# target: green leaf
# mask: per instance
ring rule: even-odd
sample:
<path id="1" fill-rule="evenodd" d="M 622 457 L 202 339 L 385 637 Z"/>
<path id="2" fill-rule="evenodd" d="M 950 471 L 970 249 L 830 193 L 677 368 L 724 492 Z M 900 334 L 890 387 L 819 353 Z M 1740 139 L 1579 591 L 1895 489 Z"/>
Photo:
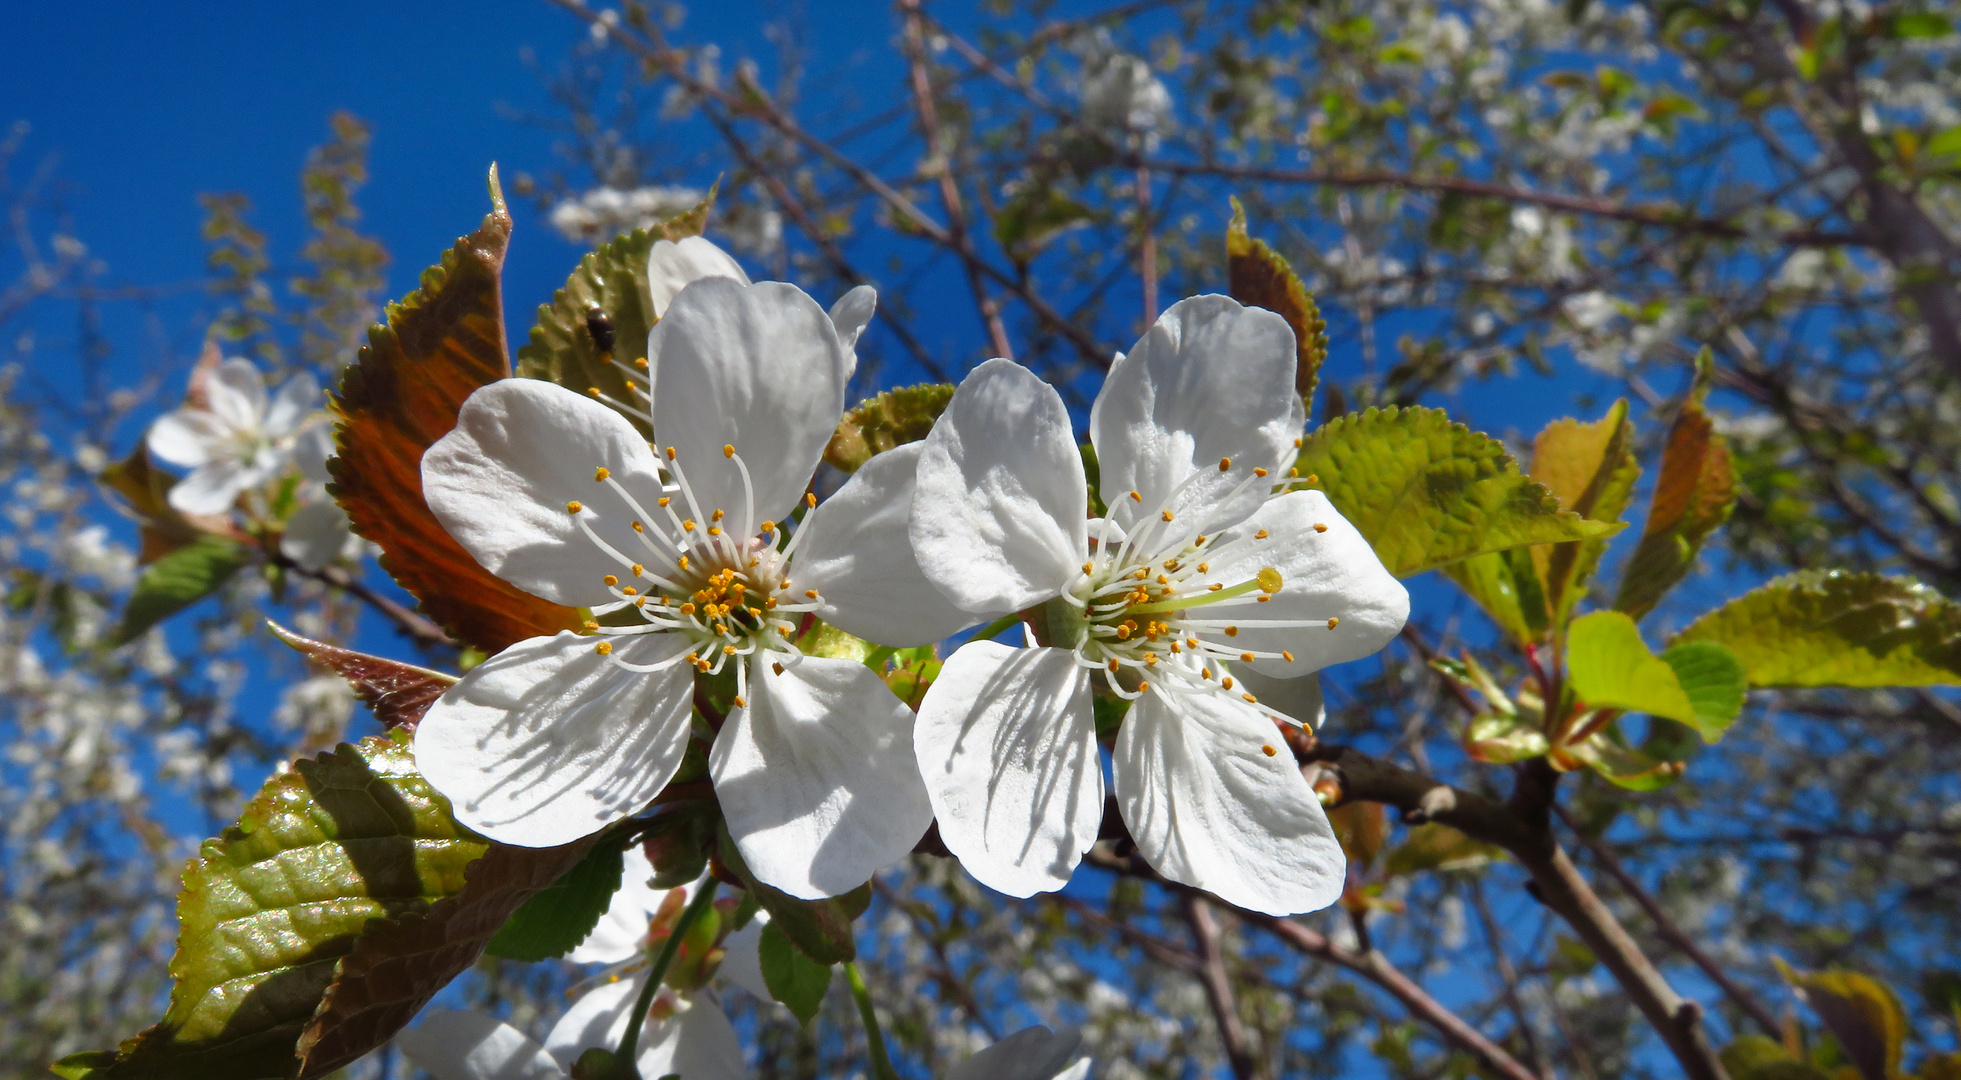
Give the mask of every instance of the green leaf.
<path id="1" fill-rule="evenodd" d="M 170 970 L 175 982 L 163 1021 L 123 1045 L 114 1062 L 97 1077 L 288 1077 L 296 1072 L 295 1046 L 369 920 L 421 912 L 464 887 L 464 868 L 483 854 L 487 845 L 452 821 L 446 801 L 416 773 L 406 732 L 345 745 L 316 759 L 298 759 L 291 771 L 274 776 L 245 809 L 237 825 L 205 843 L 186 869 L 178 909 L 180 936 Z"/>
<path id="2" fill-rule="evenodd" d="M 1661 659 L 1671 668 L 1694 710 L 1693 726 L 1707 743 L 1717 742 L 1741 712 L 1748 689 L 1744 669 L 1733 653 L 1715 642 L 1689 642 L 1672 646 L 1661 654 Z"/>
<path id="3" fill-rule="evenodd" d="M 232 540 L 206 534 L 188 544 L 164 555 L 144 569 L 128 600 L 112 644 L 119 645 L 132 641 L 161 621 L 214 593 L 251 560 L 250 549 Z"/>
<path id="4" fill-rule="evenodd" d="M 774 998 L 789 1008 L 802 1023 L 808 1024 L 817 1014 L 832 978 L 832 966 L 812 960 L 796 947 L 778 925 L 773 922 L 764 927 L 759 940 L 760 965 L 765 983 Z"/>
<path id="5" fill-rule="evenodd" d="M 886 391 L 862 402 L 844 416 L 825 450 L 825 461 L 847 474 L 853 473 L 874 455 L 899 446 L 923 440 L 952 397 L 955 387 L 950 384 L 920 384 Z"/>
<path id="6" fill-rule="evenodd" d="M 1632 618 L 1617 611 L 1598 611 L 1573 620 L 1568 630 L 1566 660 L 1572 690 L 1589 706 L 1652 714 L 1692 724 L 1696 722 L 1696 711 L 1670 664 L 1651 654 Z"/>
<path id="7" fill-rule="evenodd" d="M 1240 303 L 1273 311 L 1285 319 L 1295 335 L 1298 362 L 1296 388 L 1304 404 L 1310 407 L 1320 368 L 1327 356 L 1326 325 L 1310 292 L 1286 260 L 1263 241 L 1250 237 L 1243 207 L 1235 197 L 1231 200 L 1233 214 L 1227 233 L 1228 294 Z"/>
<path id="8" fill-rule="evenodd" d="M 1547 630 L 1545 597 L 1533 557 L 1535 549 L 1527 546 L 1499 552 L 1490 552 L 1441 567 L 1441 572 L 1456 584 L 1491 617 L 1495 623 L 1521 645 L 1541 640 Z"/>
<path id="9" fill-rule="evenodd" d="M 1836 1037 L 1844 1054 L 1866 1080 L 1892 1080 L 1899 1075 L 1907 1026 L 1906 1012 L 1894 992 L 1880 981 L 1860 973 L 1843 970 L 1802 973 L 1777 960 L 1779 971 Z"/>
<path id="10" fill-rule="evenodd" d="M 763 909 L 771 913 L 771 926 L 776 926 L 811 960 L 824 964 L 833 964 L 853 960 L 857 957 L 852 922 L 870 906 L 870 882 L 842 895 L 819 901 L 801 900 L 756 880 L 743 861 L 739 851 L 724 826 L 720 831 L 718 853 L 721 863 L 740 878 Z"/>
<path id="11" fill-rule="evenodd" d="M 1734 469 L 1725 439 L 1717 433 L 1701 402 L 1708 385 L 1712 362 L 1706 349 L 1698 361 L 1697 380 L 1672 426 L 1662 454 L 1661 469 L 1640 542 L 1625 566 L 1614 607 L 1639 619 L 1652 610 L 1659 600 L 1688 574 L 1705 539 L 1729 518 L 1736 496 Z"/>
<path id="12" fill-rule="evenodd" d="M 642 399 L 615 362 L 631 366 L 645 358 L 649 332 L 656 321 L 647 276 L 649 254 L 658 239 L 676 241 L 701 234 L 717 193 L 714 189 L 692 210 L 651 229 L 638 229 L 615 238 L 587 254 L 549 304 L 540 305 L 536 321 L 515 359 L 518 376 L 547 380 L 582 394 L 595 387 L 616 400 L 639 404 Z M 611 324 L 615 350 L 602 352 L 589 329 L 588 316 L 595 307 L 603 311 Z M 639 417 L 627 416 L 644 433 L 646 425 Z"/>
<path id="13" fill-rule="evenodd" d="M 1904 578 L 1839 571 L 1805 571 L 1779 578 L 1695 620 L 1675 642 L 1710 641 L 1724 645 L 1740 660 L 1751 687 L 1867 687 L 1961 685 L 1961 608 L 1929 586 Z"/>
<path id="14" fill-rule="evenodd" d="M 1677 781 L 1684 771 L 1684 763 L 1674 760 L 1662 760 L 1628 746 L 1617 727 L 1610 727 L 1577 743 L 1569 743 L 1552 755 L 1557 764 L 1562 759 L 1582 763 L 1616 786 L 1632 791 L 1651 791 Z"/>
<path id="15" fill-rule="evenodd" d="M 1961 157 L 1961 126 L 1955 126 L 1944 130 L 1931 137 L 1924 148 L 1930 157 Z"/>
<path id="16" fill-rule="evenodd" d="M 1527 718 L 1516 714 L 1486 713 L 1473 718 L 1466 727 L 1464 738 L 1466 751 L 1473 759 L 1490 764 L 1510 764 L 1546 754 L 1550 747 L 1537 717 Z"/>
<path id="17" fill-rule="evenodd" d="M 1900 39 L 1925 39 L 1945 37 L 1953 33 L 1953 23 L 1948 16 L 1937 12 L 1921 11 L 1896 14 L 1891 21 L 1891 35 Z"/>
<path id="18" fill-rule="evenodd" d="M 552 885 L 533 896 L 517 909 L 484 947 L 487 955 L 528 962 L 560 957 L 580 944 L 597 924 L 624 879 L 624 831 L 595 844 L 578 865 Z"/>
<path id="19" fill-rule="evenodd" d="M 1500 441 L 1450 421 L 1441 410 L 1411 407 L 1368 410 L 1337 417 L 1307 437 L 1297 463 L 1301 477 L 1314 477 L 1338 510 L 1368 539 L 1387 569 L 1402 578 L 1485 553 L 1527 545 L 1611 536 L 1621 526 L 1586 520 L 1560 507 L 1555 497 L 1542 485 L 1521 474 Z"/>
<path id="20" fill-rule="evenodd" d="M 1472 839 L 1456 829 L 1437 823 L 1427 823 L 1411 828 L 1403 842 L 1389 852 L 1384 861 L 1384 872 L 1393 876 L 1406 876 L 1425 871 L 1461 871 L 1474 870 L 1508 857 L 1502 848 Z"/>
<path id="21" fill-rule="evenodd" d="M 1055 185 L 1046 183 L 1029 183 L 1018 190 L 995 212 L 993 225 L 996 239 L 1014 261 L 1025 264 L 1053 239 L 1067 232 L 1087 225 L 1095 216 L 1091 208 L 1059 191 Z"/>

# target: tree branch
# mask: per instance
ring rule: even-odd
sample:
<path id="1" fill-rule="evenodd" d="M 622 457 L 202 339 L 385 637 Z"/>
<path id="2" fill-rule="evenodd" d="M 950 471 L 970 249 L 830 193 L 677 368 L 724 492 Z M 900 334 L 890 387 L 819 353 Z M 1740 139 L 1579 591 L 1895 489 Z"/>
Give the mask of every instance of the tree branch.
<path id="1" fill-rule="evenodd" d="M 1782 1028 L 1774 1014 L 1733 978 L 1672 921 L 1658 903 L 1625 868 L 1602 841 L 1579 830 L 1563 809 L 1554 808 L 1560 819 L 1590 852 L 1603 870 L 1616 881 L 1622 891 L 1644 911 L 1655 925 L 1658 935 L 1694 963 L 1734 1001 L 1766 1035 L 1774 1039 L 1783 1038 Z"/>
<path id="2" fill-rule="evenodd" d="M 1231 978 L 1226 969 L 1218 927 L 1212 915 L 1208 901 L 1198 892 L 1186 892 L 1180 899 L 1183 912 L 1196 946 L 1199 960 L 1198 978 L 1205 991 L 1226 1054 L 1236 1080 L 1263 1080 L 1269 1074 L 1250 1048 L 1248 1035 L 1240 1018 Z"/>
<path id="3" fill-rule="evenodd" d="M 434 622 L 370 588 L 339 567 L 330 565 L 318 570 L 308 570 L 284 555 L 275 551 L 268 556 L 272 563 L 288 573 L 322 583 L 356 598 L 391 621 L 399 631 L 423 648 L 456 648 L 459 644 Z"/>

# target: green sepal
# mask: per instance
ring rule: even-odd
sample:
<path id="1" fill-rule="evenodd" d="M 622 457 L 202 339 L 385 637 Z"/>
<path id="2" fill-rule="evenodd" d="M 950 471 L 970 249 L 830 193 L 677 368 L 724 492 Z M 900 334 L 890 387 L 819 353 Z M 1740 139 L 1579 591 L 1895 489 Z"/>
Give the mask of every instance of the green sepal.
<path id="1" fill-rule="evenodd" d="M 763 928 L 759 942 L 759 958 L 764 981 L 772 996 L 791 1010 L 803 1024 L 807 1024 L 817 1015 L 832 978 L 832 966 L 811 959 L 795 946 L 778 924 L 772 922 Z"/>

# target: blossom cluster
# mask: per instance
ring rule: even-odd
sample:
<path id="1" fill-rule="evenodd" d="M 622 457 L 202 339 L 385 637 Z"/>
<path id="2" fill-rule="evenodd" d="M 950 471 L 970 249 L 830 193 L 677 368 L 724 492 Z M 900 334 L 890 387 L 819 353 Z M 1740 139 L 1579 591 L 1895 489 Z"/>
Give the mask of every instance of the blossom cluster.
<path id="1" fill-rule="evenodd" d="M 1250 909 L 1282 915 L 1319 909 L 1340 895 L 1345 859 L 1286 737 L 1319 717 L 1318 670 L 1377 651 L 1402 628 L 1408 596 L 1341 513 L 1290 468 L 1305 426 L 1293 333 L 1280 316 L 1213 295 L 1176 303 L 1111 370 L 1087 423 L 1101 481 L 1093 491 L 1061 396 L 1011 360 L 989 360 L 966 377 L 925 440 L 876 455 L 820 504 L 812 479 L 839 420 L 874 296 L 862 286 L 827 311 L 793 284 L 750 281 L 734 261 L 702 239 L 654 244 L 647 272 L 657 317 L 640 363 L 623 363 L 632 401 L 516 378 L 479 388 L 422 462 L 423 492 L 440 523 L 487 571 L 537 597 L 590 612 L 583 629 L 523 640 L 474 668 L 433 706 L 416 731 L 417 765 L 467 826 L 504 843 L 543 847 L 569 843 L 644 810 L 679 772 L 693 739 L 708 741 L 707 771 L 731 840 L 758 881 L 813 901 L 847 892 L 914 849 L 931 825 L 975 879 L 1016 897 L 1061 888 L 1105 822 L 1104 743 L 1117 812 L 1141 856 L 1160 874 Z M 985 622 L 1022 627 L 1015 645 L 981 634 L 951 654 L 914 713 L 862 659 L 808 651 L 820 622 L 881 647 L 926 646 Z M 703 698 L 727 702 L 717 727 L 695 707 Z"/>

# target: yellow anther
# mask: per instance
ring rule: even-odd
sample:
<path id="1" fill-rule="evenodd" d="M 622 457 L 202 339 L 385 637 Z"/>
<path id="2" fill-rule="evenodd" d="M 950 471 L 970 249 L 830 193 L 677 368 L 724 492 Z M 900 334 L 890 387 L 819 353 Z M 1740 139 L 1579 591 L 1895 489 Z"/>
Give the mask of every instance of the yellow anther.
<path id="1" fill-rule="evenodd" d="M 1242 692 L 1241 696 L 1244 701 L 1250 704 L 1257 703 L 1257 699 L 1254 694 Z"/>
<path id="2" fill-rule="evenodd" d="M 1294 655 L 1289 651 L 1283 650 L 1281 654 L 1284 661 L 1288 663 L 1293 663 L 1295 659 Z"/>
<path id="3" fill-rule="evenodd" d="M 1229 675 L 1221 679 L 1222 688 L 1230 691 L 1234 685 L 1234 680 Z"/>
<path id="4" fill-rule="evenodd" d="M 1293 468 L 1289 470 L 1289 478 L 1299 478 L 1299 472 L 1298 468 Z M 1313 483 L 1316 478 L 1310 476 L 1309 483 Z"/>
<path id="5" fill-rule="evenodd" d="M 582 503 L 575 500 L 566 502 L 566 510 L 572 514 L 578 514 L 582 509 Z"/>
<path id="6" fill-rule="evenodd" d="M 1138 691 L 1140 694 L 1149 691 L 1151 685 L 1146 681 L 1140 681 L 1138 687 Z"/>
<path id="7" fill-rule="evenodd" d="M 1219 471 L 1224 472 L 1229 471 L 1231 464 L 1231 459 L 1228 457 L 1222 457 L 1219 464 Z"/>
<path id="8" fill-rule="evenodd" d="M 1174 516 L 1171 510 L 1163 510 L 1161 513 L 1161 518 L 1163 521 L 1168 523 L 1174 521 Z"/>
<path id="9" fill-rule="evenodd" d="M 596 631 L 600 628 L 600 624 L 594 620 L 586 620 L 583 625 L 589 631 Z"/>
<path id="10" fill-rule="evenodd" d="M 1268 475 L 1268 470 L 1262 467 L 1255 467 L 1254 470 L 1256 477 L 1264 477 Z"/>
<path id="11" fill-rule="evenodd" d="M 1163 574 L 1159 574 L 1156 579 L 1159 584 L 1164 585 L 1169 584 L 1170 580 L 1168 576 Z"/>
<path id="12" fill-rule="evenodd" d="M 1185 643 L 1187 647 L 1196 650 L 1201 646 L 1199 640 L 1194 636 L 1185 638 Z"/>
<path id="13" fill-rule="evenodd" d="M 1222 590 L 1224 587 L 1223 583 L 1215 582 L 1208 586 L 1208 591 L 1215 592 Z"/>
<path id="14" fill-rule="evenodd" d="M 781 677 L 785 670 L 782 664 L 778 663 L 772 663 L 773 673 Z"/>
<path id="15" fill-rule="evenodd" d="M 724 519 L 725 513 L 722 509 L 718 508 L 712 512 L 710 520 L 713 522 L 718 522 Z"/>
<path id="16" fill-rule="evenodd" d="M 1179 564 L 1177 559 L 1173 558 L 1165 561 L 1162 565 L 1164 570 L 1174 572 L 1179 569 Z"/>
<path id="17" fill-rule="evenodd" d="M 813 492 L 807 492 L 805 496 L 805 503 L 808 508 L 814 508 L 817 504 L 817 498 Z"/>
<path id="18" fill-rule="evenodd" d="M 1336 628 L 1339 622 L 1338 617 L 1330 617 L 1327 622 L 1327 626 L 1330 630 Z"/>
<path id="19" fill-rule="evenodd" d="M 1240 661 L 1247 663 L 1254 662 L 1255 656 L 1252 652 L 1243 652 L 1240 656 Z"/>
<path id="20" fill-rule="evenodd" d="M 664 508 L 668 507 L 672 501 L 670 497 L 662 496 L 657 501 L 657 506 Z"/>
<path id="21" fill-rule="evenodd" d="M 1263 567 L 1256 575 L 1256 580 L 1262 592 L 1269 594 L 1276 593 L 1283 587 L 1283 578 L 1277 569 L 1272 567 Z"/>
<path id="22" fill-rule="evenodd" d="M 1196 567 L 1197 571 L 1201 574 L 1209 573 L 1209 563 L 1201 562 Z"/>
<path id="23" fill-rule="evenodd" d="M 1115 673 L 1120 670 L 1120 665 L 1118 660 L 1113 658 L 1108 661 L 1107 667 L 1110 672 Z"/>
<path id="24" fill-rule="evenodd" d="M 708 535 L 717 537 L 723 534 L 723 530 L 718 526 L 711 526 L 708 530 Z"/>
<path id="25" fill-rule="evenodd" d="M 598 398 L 601 397 L 601 390 L 597 387 L 588 387 L 588 394 L 594 398 Z"/>
<path id="26" fill-rule="evenodd" d="M 1303 438 L 1298 437 L 1293 440 L 1293 446 L 1298 449 L 1303 446 Z"/>
<path id="27" fill-rule="evenodd" d="M 734 645 L 725 645 L 723 650 L 726 655 L 734 655 L 738 651 Z"/>
<path id="28" fill-rule="evenodd" d="M 676 460 L 676 451 L 674 447 L 670 446 L 664 450 L 666 458 L 670 461 Z"/>
<path id="29" fill-rule="evenodd" d="M 1229 637 L 1236 637 L 1239 631 L 1237 626 L 1230 625 L 1224 628 L 1224 633 Z"/>
<path id="30" fill-rule="evenodd" d="M 805 597 L 814 600 L 819 598 L 819 594 L 817 590 L 813 589 L 808 589 L 804 591 Z"/>
<path id="31" fill-rule="evenodd" d="M 600 641 L 595 647 L 595 653 L 602 656 L 609 655 L 613 649 L 612 643 L 608 641 Z"/>
<path id="32" fill-rule="evenodd" d="M 1270 594 L 1262 594 L 1254 598 L 1256 603 L 1264 603 L 1269 601 L 1273 598 Z"/>
<path id="33" fill-rule="evenodd" d="M 1081 568 L 1082 572 L 1086 575 L 1093 573 L 1093 564 L 1089 562 L 1085 562 Z"/>
<path id="34" fill-rule="evenodd" d="M 1313 527 L 1317 533 L 1325 533 L 1329 527 L 1325 523 L 1315 523 Z"/>
<path id="35" fill-rule="evenodd" d="M 642 522 L 636 520 L 631 522 L 632 529 L 638 533 L 644 533 L 645 528 Z"/>
<path id="36" fill-rule="evenodd" d="M 596 468 L 594 478 L 595 482 L 604 482 L 610 475 L 609 470 L 602 466 Z"/>
<path id="37" fill-rule="evenodd" d="M 1129 496 L 1133 501 L 1141 503 L 1142 501 L 1142 496 L 1138 491 L 1132 490 L 1129 494 Z"/>
<path id="38" fill-rule="evenodd" d="M 692 616 L 696 611 L 696 605 L 691 602 L 684 602 L 680 608 L 680 612 L 684 615 Z"/>
<path id="39" fill-rule="evenodd" d="M 733 697 L 732 700 L 733 704 L 737 707 L 746 707 L 746 700 L 742 697 L 738 695 Z"/>
<path id="40" fill-rule="evenodd" d="M 1262 752 L 1267 756 L 1271 758 L 1277 755 L 1277 749 L 1273 746 L 1268 744 L 1261 747 Z"/>
<path id="41" fill-rule="evenodd" d="M 609 574 L 603 576 L 603 582 L 610 587 L 618 585 L 619 579 L 614 575 Z"/>
<path id="42" fill-rule="evenodd" d="M 677 559 L 677 564 L 680 569 L 685 570 L 689 568 L 690 563 L 689 556 L 682 555 Z"/>
<path id="43" fill-rule="evenodd" d="M 636 588 L 632 586 L 623 586 L 620 591 L 625 595 L 632 596 L 639 594 Z"/>
<path id="44" fill-rule="evenodd" d="M 1214 676 L 1210 668 L 1202 668 L 1201 675 L 1202 679 L 1209 680 Z"/>
<path id="45" fill-rule="evenodd" d="M 1319 482 L 1318 474 L 1310 474 L 1306 479 L 1305 483 L 1314 484 Z M 1292 471 L 1294 476 L 1298 476 L 1298 468 Z"/>
<path id="46" fill-rule="evenodd" d="M 1158 656 L 1153 653 L 1145 653 L 1144 663 L 1148 667 L 1154 667 L 1158 661 Z"/>
<path id="47" fill-rule="evenodd" d="M 635 600 L 633 603 L 636 608 L 644 608 L 645 604 L 647 603 L 648 597 L 643 596 Z"/>
<path id="48" fill-rule="evenodd" d="M 631 567 L 631 571 L 635 577 L 639 577 L 644 575 L 644 566 L 641 564 L 633 564 Z"/>
<path id="49" fill-rule="evenodd" d="M 685 519 L 682 524 L 685 531 L 692 532 L 696 527 L 696 523 L 691 519 Z"/>
<path id="50" fill-rule="evenodd" d="M 733 444 L 724 444 L 723 451 L 725 458 L 732 458 L 736 451 L 736 449 Z"/>
<path id="51" fill-rule="evenodd" d="M 641 357 L 634 360 L 634 365 L 639 368 L 645 370 L 648 368 L 648 359 L 645 357 Z M 1296 446 L 1299 446 L 1299 440 L 1296 440 Z"/>
<path id="52" fill-rule="evenodd" d="M 775 597 L 769 597 L 763 602 L 764 610 L 772 610 L 776 607 L 778 602 Z"/>
<path id="53" fill-rule="evenodd" d="M 1255 534 L 1255 539 L 1265 539 L 1270 535 L 1267 529 L 1260 529 Z"/>
<path id="54" fill-rule="evenodd" d="M 777 524 L 773 521 L 765 521 L 761 523 L 759 534 L 766 534 L 774 532 Z"/>

